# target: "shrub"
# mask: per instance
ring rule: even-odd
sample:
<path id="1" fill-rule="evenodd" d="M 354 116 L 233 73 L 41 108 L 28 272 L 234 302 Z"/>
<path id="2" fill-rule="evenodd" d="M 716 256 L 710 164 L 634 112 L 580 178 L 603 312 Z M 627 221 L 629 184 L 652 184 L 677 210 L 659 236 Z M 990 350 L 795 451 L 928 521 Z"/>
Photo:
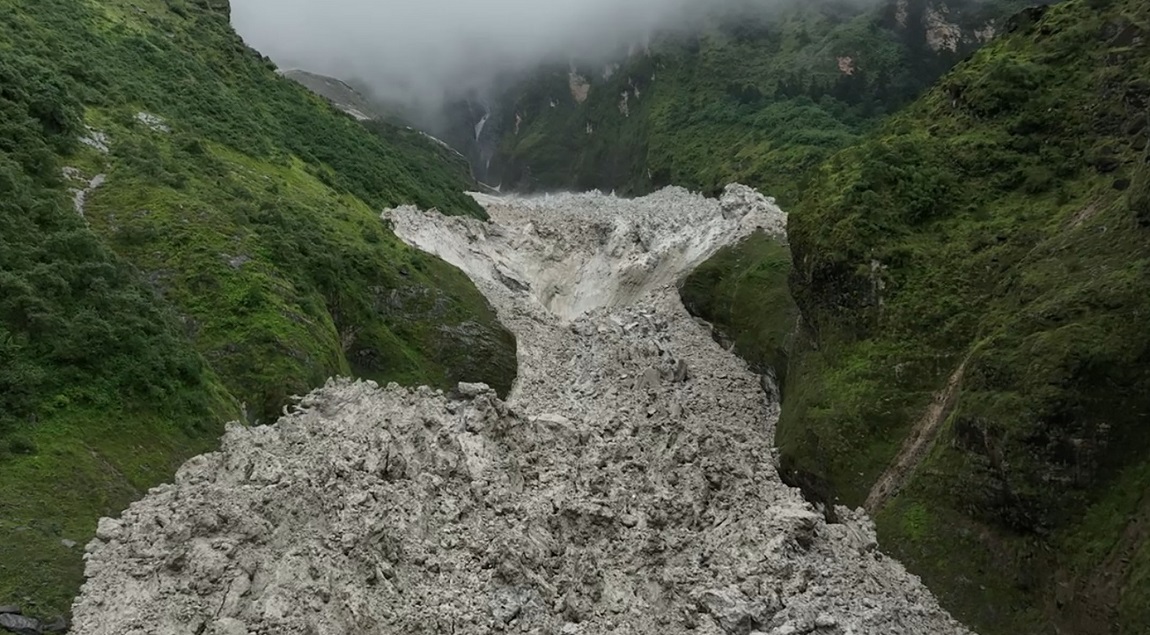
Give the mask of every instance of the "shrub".
<path id="1" fill-rule="evenodd" d="M 34 455 L 38 452 L 38 448 L 34 441 L 26 436 L 17 434 L 9 436 L 7 443 L 7 449 L 11 454 L 29 456 Z"/>

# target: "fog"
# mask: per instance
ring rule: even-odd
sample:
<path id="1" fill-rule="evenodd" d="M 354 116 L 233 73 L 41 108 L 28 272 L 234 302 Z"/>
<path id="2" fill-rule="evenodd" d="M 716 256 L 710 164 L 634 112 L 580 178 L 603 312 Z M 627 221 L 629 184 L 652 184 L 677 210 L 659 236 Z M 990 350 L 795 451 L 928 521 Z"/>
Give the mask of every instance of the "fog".
<path id="1" fill-rule="evenodd" d="M 689 25 L 703 12 L 702 7 L 721 0 L 232 0 L 233 23 L 247 43 L 273 59 L 282 68 L 299 68 L 366 83 L 379 98 L 432 107 L 448 92 L 456 94 L 469 88 L 482 88 L 503 74 L 535 66 L 541 62 L 602 55 L 641 41 L 653 31 Z"/>

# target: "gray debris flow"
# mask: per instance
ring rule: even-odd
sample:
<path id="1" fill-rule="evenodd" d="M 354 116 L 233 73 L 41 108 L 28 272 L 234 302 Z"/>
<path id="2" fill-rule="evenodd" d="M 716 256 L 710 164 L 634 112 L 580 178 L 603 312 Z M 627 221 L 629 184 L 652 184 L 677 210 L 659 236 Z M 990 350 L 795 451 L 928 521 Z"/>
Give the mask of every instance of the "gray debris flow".
<path id="1" fill-rule="evenodd" d="M 73 195 L 73 202 L 75 211 L 79 216 L 84 217 L 88 197 L 104 184 L 107 178 L 106 174 L 98 174 L 94 176 L 89 180 L 84 177 L 82 172 L 78 169 L 73 167 L 64 167 L 62 171 L 65 178 L 70 181 L 83 183 L 83 187 L 70 189 Z"/>
<path id="2" fill-rule="evenodd" d="M 840 509 L 841 524 L 831 524 L 777 477 L 772 442 L 777 406 L 745 364 L 719 347 L 683 309 L 673 284 L 715 250 L 758 229 L 781 233 L 786 219 L 773 202 L 742 186 L 731 186 L 719 201 L 671 188 L 635 201 L 595 194 L 519 199 L 477 198 L 489 208 L 490 224 L 403 208 L 385 213 L 400 237 L 463 268 L 475 281 L 519 340 L 520 377 L 506 403 L 482 384 L 462 384 L 452 393 L 335 379 L 308 396 L 274 426 L 228 429 L 220 451 L 188 461 L 172 484 L 156 488 L 117 519 L 103 519 L 87 553 L 87 582 L 74 608 L 76 634 L 310 635 L 448 633 L 779 635 L 967 634 L 936 602 L 919 580 L 877 549 L 872 523 L 860 512 Z"/>

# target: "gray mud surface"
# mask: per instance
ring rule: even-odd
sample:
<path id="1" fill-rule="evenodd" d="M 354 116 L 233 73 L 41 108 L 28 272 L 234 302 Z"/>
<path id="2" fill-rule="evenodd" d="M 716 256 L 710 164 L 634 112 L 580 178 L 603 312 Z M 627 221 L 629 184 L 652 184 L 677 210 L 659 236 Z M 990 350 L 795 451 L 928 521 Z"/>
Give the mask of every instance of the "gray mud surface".
<path id="1" fill-rule="evenodd" d="M 463 268 L 490 300 L 519 341 L 519 380 L 505 403 L 484 385 L 462 384 L 453 394 L 333 379 L 273 426 L 229 429 L 220 451 L 189 460 L 172 484 L 156 488 L 117 519 L 104 519 L 86 557 L 88 581 L 74 607 L 75 632 L 86 635 L 409 634 L 415 633 L 660 634 L 964 634 L 919 581 L 877 548 L 872 523 L 859 511 L 839 510 L 843 523 L 832 525 L 777 476 L 772 441 L 777 410 L 768 385 L 718 344 L 682 307 L 674 283 L 714 251 L 755 231 L 784 232 L 785 216 L 770 200 L 735 185 L 717 202 L 673 188 L 633 201 L 595 194 L 522 199 L 479 198 L 489 209 L 491 224 L 402 208 L 384 213 L 402 238 Z"/>

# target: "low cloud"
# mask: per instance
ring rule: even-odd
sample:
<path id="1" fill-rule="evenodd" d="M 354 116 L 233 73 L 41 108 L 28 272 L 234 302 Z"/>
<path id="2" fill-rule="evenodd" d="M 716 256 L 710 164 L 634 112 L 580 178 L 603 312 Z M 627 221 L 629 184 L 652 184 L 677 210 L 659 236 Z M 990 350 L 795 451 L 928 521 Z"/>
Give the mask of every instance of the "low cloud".
<path id="1" fill-rule="evenodd" d="M 601 55 L 642 40 L 651 32 L 689 24 L 702 13 L 701 7 L 721 0 L 405 0 L 232 0 L 233 23 L 247 43 L 273 59 L 283 68 L 295 67 L 367 83 L 380 97 L 412 105 L 423 104 L 433 108 L 447 94 L 487 86 L 499 76 L 535 66 L 541 62 Z"/>

